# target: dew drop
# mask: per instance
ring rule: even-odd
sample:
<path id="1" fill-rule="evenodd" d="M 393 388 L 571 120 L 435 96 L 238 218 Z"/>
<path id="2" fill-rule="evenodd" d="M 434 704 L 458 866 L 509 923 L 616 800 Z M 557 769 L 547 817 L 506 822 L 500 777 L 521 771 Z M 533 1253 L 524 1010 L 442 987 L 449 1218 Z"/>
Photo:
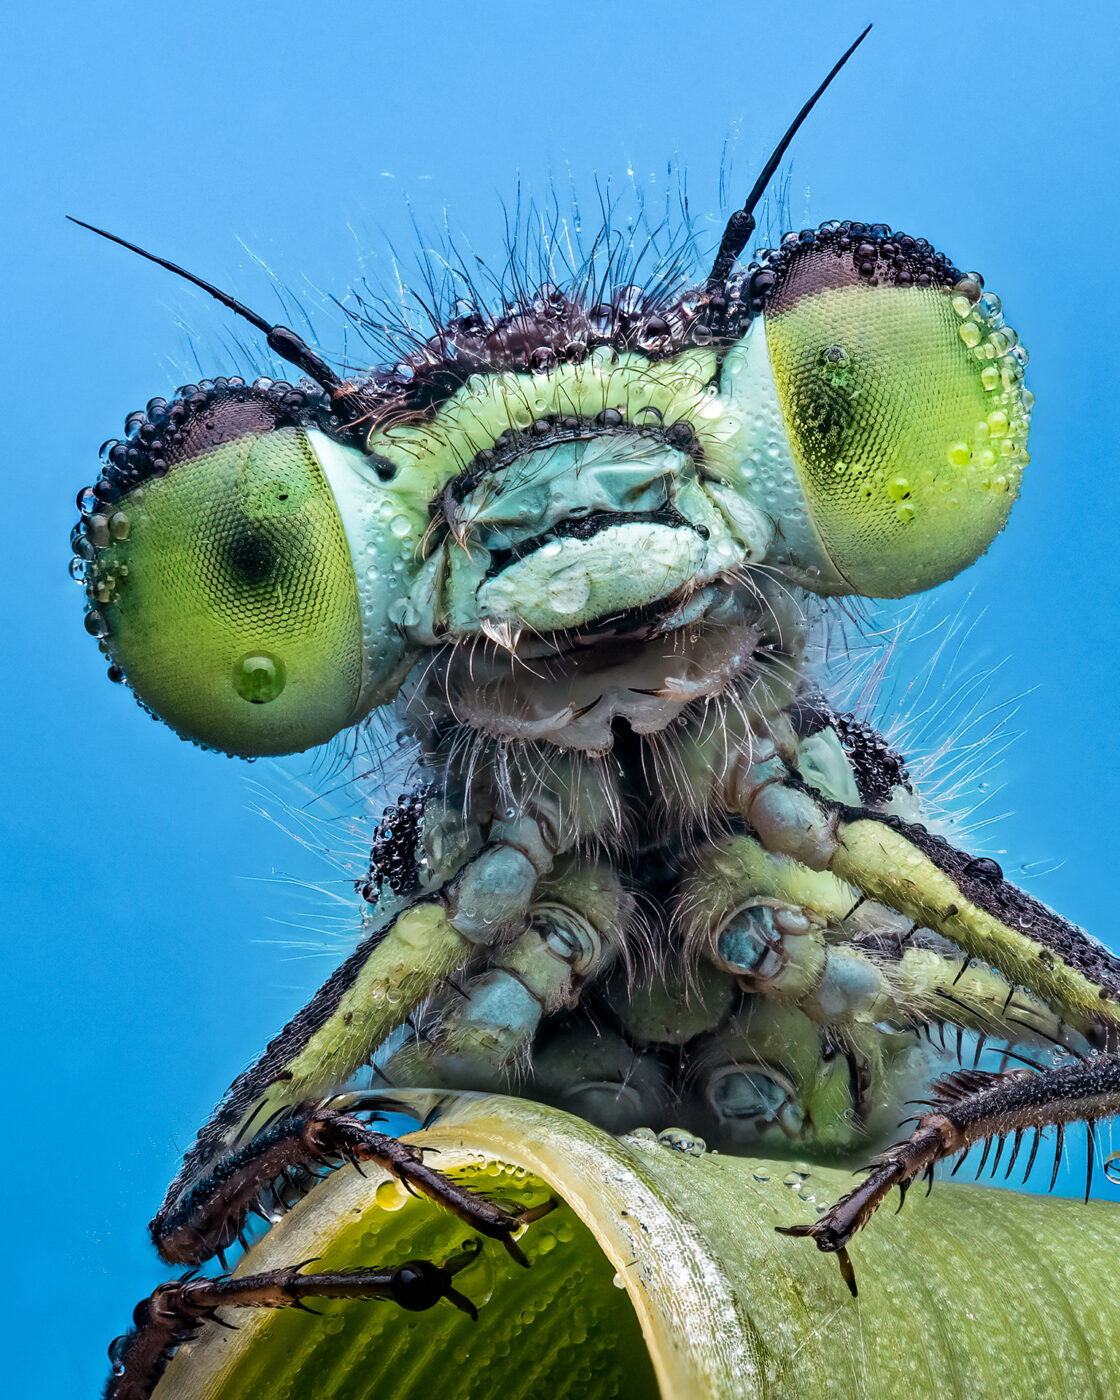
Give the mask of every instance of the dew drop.
<path id="1" fill-rule="evenodd" d="M 107 637 L 109 631 L 108 626 L 102 614 L 96 609 L 91 609 L 86 612 L 84 620 L 85 629 L 90 635 L 99 638 Z"/>
<path id="2" fill-rule="evenodd" d="M 408 1197 L 407 1193 L 402 1184 L 394 1180 L 386 1180 L 379 1184 L 374 1193 L 375 1203 L 380 1209 L 388 1211 L 396 1211 L 400 1209 L 406 1204 Z"/>
<path id="3" fill-rule="evenodd" d="M 986 293 L 980 298 L 979 307 L 983 314 L 990 318 L 1002 314 L 1002 305 L 999 297 L 993 293 Z"/>
<path id="4" fill-rule="evenodd" d="M 959 296 L 968 303 L 969 309 L 980 300 L 983 287 L 983 280 L 977 273 L 968 273 L 954 285 L 953 290 L 955 296 Z"/>
<path id="5" fill-rule="evenodd" d="M 248 654 L 235 664 L 233 672 L 233 683 L 239 695 L 250 703 L 263 704 L 271 702 L 281 694 L 286 684 L 285 668 L 279 659 L 265 652 Z"/>
<path id="6" fill-rule="evenodd" d="M 982 338 L 981 328 L 974 322 L 970 320 L 962 323 L 959 329 L 960 337 L 967 347 L 974 348 L 978 346 Z"/>

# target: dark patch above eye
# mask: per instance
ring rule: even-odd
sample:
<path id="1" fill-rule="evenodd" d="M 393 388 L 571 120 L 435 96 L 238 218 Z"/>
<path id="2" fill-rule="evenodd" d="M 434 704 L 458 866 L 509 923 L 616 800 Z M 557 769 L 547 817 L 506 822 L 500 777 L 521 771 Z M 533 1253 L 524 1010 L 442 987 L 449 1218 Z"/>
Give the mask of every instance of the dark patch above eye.
<path id="1" fill-rule="evenodd" d="M 102 449 L 103 472 L 91 491 L 103 504 L 116 501 L 138 487 L 211 449 L 242 436 L 301 426 L 317 426 L 329 432 L 334 422 L 326 394 L 310 385 L 296 386 L 280 381 L 260 381 L 252 386 L 236 376 L 184 386 L 174 400 L 151 399 L 145 411 L 131 414 L 126 422 L 126 439 L 107 442 Z"/>
<path id="2" fill-rule="evenodd" d="M 786 311 L 802 296 L 844 286 L 953 287 L 964 275 L 948 258 L 934 249 L 927 241 L 890 228 L 887 224 L 868 224 L 852 221 L 829 221 L 818 228 L 787 234 L 778 248 L 759 251 L 747 270 L 740 296 L 750 316 L 764 311 L 774 316 Z"/>

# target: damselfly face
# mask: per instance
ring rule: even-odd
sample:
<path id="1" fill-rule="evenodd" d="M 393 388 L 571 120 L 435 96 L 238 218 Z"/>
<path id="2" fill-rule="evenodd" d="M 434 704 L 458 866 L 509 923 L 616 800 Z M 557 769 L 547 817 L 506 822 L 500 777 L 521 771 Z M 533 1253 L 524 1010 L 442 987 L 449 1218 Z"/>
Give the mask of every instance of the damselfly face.
<path id="1" fill-rule="evenodd" d="M 789 236 L 716 294 L 708 287 L 654 302 L 629 286 L 599 304 L 550 288 L 491 317 L 479 309 L 444 326 L 403 366 L 332 390 L 225 379 L 190 388 L 130 419 L 128 441 L 107 445 L 101 480 L 82 496 L 76 551 L 88 570 L 88 627 L 144 704 L 189 739 L 243 755 L 299 751 L 339 734 L 392 695 L 431 648 L 493 643 L 506 670 L 544 659 L 550 687 L 645 644 L 713 673 L 746 664 L 731 641 L 712 652 L 713 628 L 725 640 L 758 611 L 759 580 L 773 575 L 817 593 L 901 597 L 948 579 L 981 555 L 1004 525 L 1024 467 L 1031 398 L 1022 386 L 1024 355 L 993 297 L 926 243 L 880 226 L 836 222 Z M 665 687 L 665 666 L 639 671 L 633 690 Z M 670 722 L 664 709 L 646 727 Z"/>

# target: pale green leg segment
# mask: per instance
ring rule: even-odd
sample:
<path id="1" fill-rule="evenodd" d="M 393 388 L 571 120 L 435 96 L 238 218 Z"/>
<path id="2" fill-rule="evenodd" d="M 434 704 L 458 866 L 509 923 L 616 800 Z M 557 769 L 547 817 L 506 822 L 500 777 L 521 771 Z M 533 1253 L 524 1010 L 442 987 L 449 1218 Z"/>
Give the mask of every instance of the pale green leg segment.
<path id="1" fill-rule="evenodd" d="M 945 1023 L 1004 1041 L 1040 1045 L 1077 1039 L 1048 1006 L 986 966 L 943 951 L 890 908 L 859 896 L 858 886 L 788 855 L 766 850 L 754 837 L 735 835 L 705 849 L 682 886 L 679 917 L 697 975 L 707 968 L 731 977 L 749 997 L 742 1010 L 708 1039 L 699 1053 L 694 1082 L 708 1112 L 717 1120 L 720 1138 L 754 1151 L 764 1144 L 779 1152 L 797 1145 L 844 1155 L 894 1131 L 902 1103 L 921 1093 L 936 1067 L 936 1053 L 915 1034 L 924 1025 Z M 858 946 L 859 937 L 875 934 L 897 938 L 897 956 Z M 802 793 L 796 793 L 790 810 L 803 810 Z"/>
<path id="2" fill-rule="evenodd" d="M 912 934 L 911 919 L 897 916 L 890 907 L 859 897 L 859 888 L 828 871 L 814 870 L 790 856 L 767 852 L 753 837 L 741 836 L 727 839 L 705 851 L 684 885 L 682 905 L 689 910 L 690 951 L 736 979 L 743 991 L 790 1003 L 821 1025 L 833 1027 L 891 1019 L 903 1023 L 951 1021 L 967 1030 L 1043 1044 L 1063 1038 L 1062 1018 L 1021 986 L 1014 990 L 1007 980 L 981 963 L 973 965 L 918 942 L 909 947 L 902 939 L 897 960 L 863 950 L 853 940 L 870 933 Z M 1015 1017 L 1010 1033 L 1006 1020 L 1010 1012 Z"/>
<path id="3" fill-rule="evenodd" d="M 998 969 L 1010 982 L 1030 988 L 1071 1025 L 1083 1032 L 1104 1021 L 1120 1023 L 1120 1005 L 1086 974 L 1040 946 L 1038 941 L 970 901 L 954 880 L 901 832 L 860 812 L 847 816 L 843 807 L 818 800 L 810 790 L 786 785 L 781 760 L 771 759 L 761 763 L 743 764 L 724 775 L 723 800 L 752 826 L 765 850 L 791 856 L 815 872 L 828 872 L 866 896 L 900 912 L 916 924 L 942 934 L 968 954 Z"/>
<path id="4" fill-rule="evenodd" d="M 836 845 L 829 867 L 837 874 L 857 884 L 869 897 L 879 899 L 953 941 L 969 954 L 999 969 L 1012 982 L 1030 988 L 1082 1032 L 1101 1021 L 1120 1022 L 1120 1005 L 1102 994 L 1102 988 L 1080 971 L 1063 962 L 1022 931 L 998 919 L 965 898 L 954 881 L 900 833 L 883 824 L 865 819 L 838 822 Z"/>
<path id="5" fill-rule="evenodd" d="M 561 862 L 553 876 L 536 886 L 527 932 L 496 949 L 485 969 L 463 983 L 462 991 L 441 1014 L 431 1042 L 406 1045 L 384 1067 L 384 1077 L 394 1085 L 507 1089 L 511 1075 L 526 1064 L 529 1049 L 543 1018 L 576 1005 L 581 985 L 609 967 L 617 956 L 631 904 L 608 865 L 567 859 Z"/>
<path id="6" fill-rule="evenodd" d="M 556 840 L 570 844 L 578 834 L 573 828 L 523 817 L 491 828 L 491 839 L 473 857 L 465 844 L 460 853 L 468 861 L 434 898 L 399 913 L 385 932 L 368 940 L 368 952 L 361 946 L 270 1045 L 259 1062 L 236 1081 L 186 1159 L 172 1196 L 189 1187 L 227 1147 L 247 1139 L 283 1110 L 341 1091 L 392 1033 L 485 950 L 516 940 L 526 932 L 537 886 L 553 867 Z"/>

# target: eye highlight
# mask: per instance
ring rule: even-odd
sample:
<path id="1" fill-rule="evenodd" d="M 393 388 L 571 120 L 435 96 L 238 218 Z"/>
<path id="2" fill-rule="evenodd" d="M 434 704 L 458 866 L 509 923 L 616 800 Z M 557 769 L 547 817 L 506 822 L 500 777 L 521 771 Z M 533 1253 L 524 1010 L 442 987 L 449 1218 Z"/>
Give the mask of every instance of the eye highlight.
<path id="1" fill-rule="evenodd" d="M 873 596 L 903 596 L 948 579 L 979 557 L 1002 528 L 1018 491 L 1024 463 L 1031 397 L 1021 387 L 1026 356 L 1002 318 L 998 299 L 983 294 L 980 279 L 962 274 L 925 243 L 878 226 L 840 224 L 789 239 L 751 278 L 752 295 L 764 297 L 767 342 L 782 411 L 814 526 L 838 571 L 856 591 Z"/>
<path id="2" fill-rule="evenodd" d="M 362 684 L 362 625 L 351 553 L 334 498 L 306 428 L 261 410 L 262 406 L 220 391 L 193 412 L 161 468 L 102 480 L 103 494 L 119 494 L 108 515 L 96 511 L 86 516 L 84 538 L 91 558 L 86 582 L 93 607 L 86 618 L 143 703 L 183 735 L 206 745 L 248 756 L 301 750 L 329 739 L 351 720 Z"/>

